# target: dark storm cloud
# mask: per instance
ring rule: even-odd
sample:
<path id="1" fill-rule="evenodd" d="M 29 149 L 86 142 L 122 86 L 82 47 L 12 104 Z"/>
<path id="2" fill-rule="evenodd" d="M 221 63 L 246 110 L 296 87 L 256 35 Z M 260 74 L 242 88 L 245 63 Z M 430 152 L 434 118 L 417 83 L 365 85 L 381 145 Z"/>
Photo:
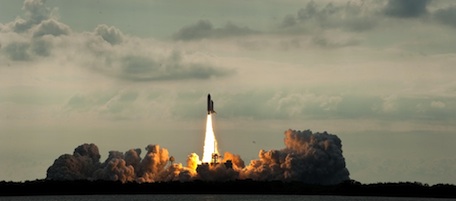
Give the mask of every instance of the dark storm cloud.
<path id="1" fill-rule="evenodd" d="M 430 0 L 389 0 L 385 8 L 384 9 L 384 13 L 388 16 L 403 18 L 419 17 L 425 14 L 427 14 L 427 5 L 429 4 Z"/>
<path id="2" fill-rule="evenodd" d="M 434 18 L 438 21 L 444 24 L 456 27 L 456 6 L 452 6 L 450 7 L 444 8 L 436 10 L 434 13 Z"/>
<path id="3" fill-rule="evenodd" d="M 187 26 L 182 28 L 176 33 L 172 36 L 176 40 L 182 40 L 186 41 L 191 40 L 196 40 L 206 38 L 223 38 L 230 37 L 247 35 L 257 33 L 259 32 L 246 27 L 241 27 L 232 23 L 227 23 L 224 27 L 218 28 L 214 28 L 211 22 L 207 20 L 200 20 L 195 24 Z"/>

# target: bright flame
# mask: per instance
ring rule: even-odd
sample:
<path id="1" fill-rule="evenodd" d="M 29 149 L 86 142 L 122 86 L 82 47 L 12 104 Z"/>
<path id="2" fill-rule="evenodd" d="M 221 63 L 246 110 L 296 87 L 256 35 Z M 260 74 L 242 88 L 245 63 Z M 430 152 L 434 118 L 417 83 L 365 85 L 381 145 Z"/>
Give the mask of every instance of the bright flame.
<path id="1" fill-rule="evenodd" d="M 204 149 L 202 161 L 204 163 L 210 163 L 212 159 L 212 154 L 214 153 L 218 154 L 217 141 L 216 141 L 212 126 L 212 118 L 211 114 L 208 114 L 207 117 L 206 132 L 205 136 Z"/>

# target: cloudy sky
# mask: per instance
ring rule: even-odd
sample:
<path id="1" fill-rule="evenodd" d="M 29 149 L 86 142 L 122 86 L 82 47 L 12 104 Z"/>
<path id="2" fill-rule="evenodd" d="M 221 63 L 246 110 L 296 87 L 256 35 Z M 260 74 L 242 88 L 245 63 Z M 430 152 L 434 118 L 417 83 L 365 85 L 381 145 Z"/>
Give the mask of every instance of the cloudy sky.
<path id="1" fill-rule="evenodd" d="M 104 160 L 110 150 L 126 151 L 131 148 L 143 148 L 150 144 L 158 144 L 168 149 L 178 162 L 185 162 L 186 156 L 193 152 L 202 155 L 206 113 L 206 96 L 210 92 L 216 105 L 215 130 L 220 150 L 239 154 L 247 162 L 256 158 L 260 149 L 283 149 L 283 134 L 286 129 L 325 131 L 338 135 L 342 141 L 344 154 L 351 178 L 362 182 L 415 181 L 430 183 L 456 183 L 456 159 L 454 145 L 456 139 L 456 2 L 449 0 L 414 0 L 318 1 L 286 0 L 215 1 L 211 0 L 180 1 L 158 0 L 151 1 L 91 0 L 29 0 L 25 1 L 3 0 L 0 14 L 0 180 L 31 180 L 45 177 L 46 170 L 62 153 L 72 153 L 74 148 L 83 143 L 96 143 Z"/>

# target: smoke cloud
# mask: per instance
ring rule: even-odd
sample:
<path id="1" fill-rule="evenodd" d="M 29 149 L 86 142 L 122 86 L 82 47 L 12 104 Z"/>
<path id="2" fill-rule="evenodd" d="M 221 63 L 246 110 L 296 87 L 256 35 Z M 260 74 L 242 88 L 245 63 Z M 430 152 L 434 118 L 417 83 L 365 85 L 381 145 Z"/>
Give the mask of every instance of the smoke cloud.
<path id="1" fill-rule="evenodd" d="M 267 151 L 261 150 L 259 154 L 260 159 L 251 161 L 250 165 L 243 169 L 243 174 L 244 178 L 250 178 L 258 180 L 272 180 L 295 181 L 301 181 L 306 183 L 319 184 L 336 184 L 349 179 L 349 173 L 345 165 L 345 159 L 343 158 L 341 140 L 335 135 L 329 134 L 325 132 L 313 134 L 310 130 L 302 131 L 290 130 L 285 131 L 285 141 L 286 148 L 279 150 L 273 150 Z"/>
<path id="2" fill-rule="evenodd" d="M 149 145 L 145 148 L 147 152 L 141 160 L 141 149 L 131 149 L 125 152 L 110 151 L 106 161 L 99 163 L 100 156 L 97 145 L 91 144 L 84 144 L 77 147 L 74 151 L 73 155 L 65 154 L 56 159 L 47 171 L 47 180 L 77 180 L 81 179 L 96 180 L 106 180 L 126 182 L 152 182 L 179 181 L 183 182 L 196 180 L 211 181 L 230 181 L 240 179 L 249 179 L 261 181 L 279 180 L 284 181 L 299 181 L 314 184 L 336 184 L 350 179 L 348 170 L 345 165 L 345 160 L 342 154 L 342 147 L 341 140 L 335 135 L 326 132 L 320 133 L 313 133 L 309 130 L 299 131 L 288 129 L 284 134 L 285 149 L 277 150 L 260 150 L 259 159 L 253 160 L 246 166 L 240 155 L 233 154 L 228 152 L 224 153 L 222 162 L 217 164 L 201 163 L 198 155 L 194 153 L 188 154 L 186 166 L 174 162 L 174 157 L 170 156 L 168 150 L 157 145 Z"/>
<path id="3" fill-rule="evenodd" d="M 100 166 L 100 161 L 99 163 L 100 156 L 98 148 L 95 144 L 84 144 L 75 148 L 73 155 L 65 154 L 56 159 L 53 165 L 48 168 L 47 173 L 47 178 L 54 180 L 77 180 L 90 178 L 93 174 Z"/>

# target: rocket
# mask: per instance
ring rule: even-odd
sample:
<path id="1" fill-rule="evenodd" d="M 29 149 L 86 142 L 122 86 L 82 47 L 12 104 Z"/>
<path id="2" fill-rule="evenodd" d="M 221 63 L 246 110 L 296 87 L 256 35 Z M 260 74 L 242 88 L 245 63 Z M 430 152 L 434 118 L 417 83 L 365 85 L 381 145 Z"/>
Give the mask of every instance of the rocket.
<path id="1" fill-rule="evenodd" d="M 209 94 L 208 93 L 207 102 L 207 114 L 217 113 L 214 111 L 214 103 L 211 99 L 211 95 Z"/>

